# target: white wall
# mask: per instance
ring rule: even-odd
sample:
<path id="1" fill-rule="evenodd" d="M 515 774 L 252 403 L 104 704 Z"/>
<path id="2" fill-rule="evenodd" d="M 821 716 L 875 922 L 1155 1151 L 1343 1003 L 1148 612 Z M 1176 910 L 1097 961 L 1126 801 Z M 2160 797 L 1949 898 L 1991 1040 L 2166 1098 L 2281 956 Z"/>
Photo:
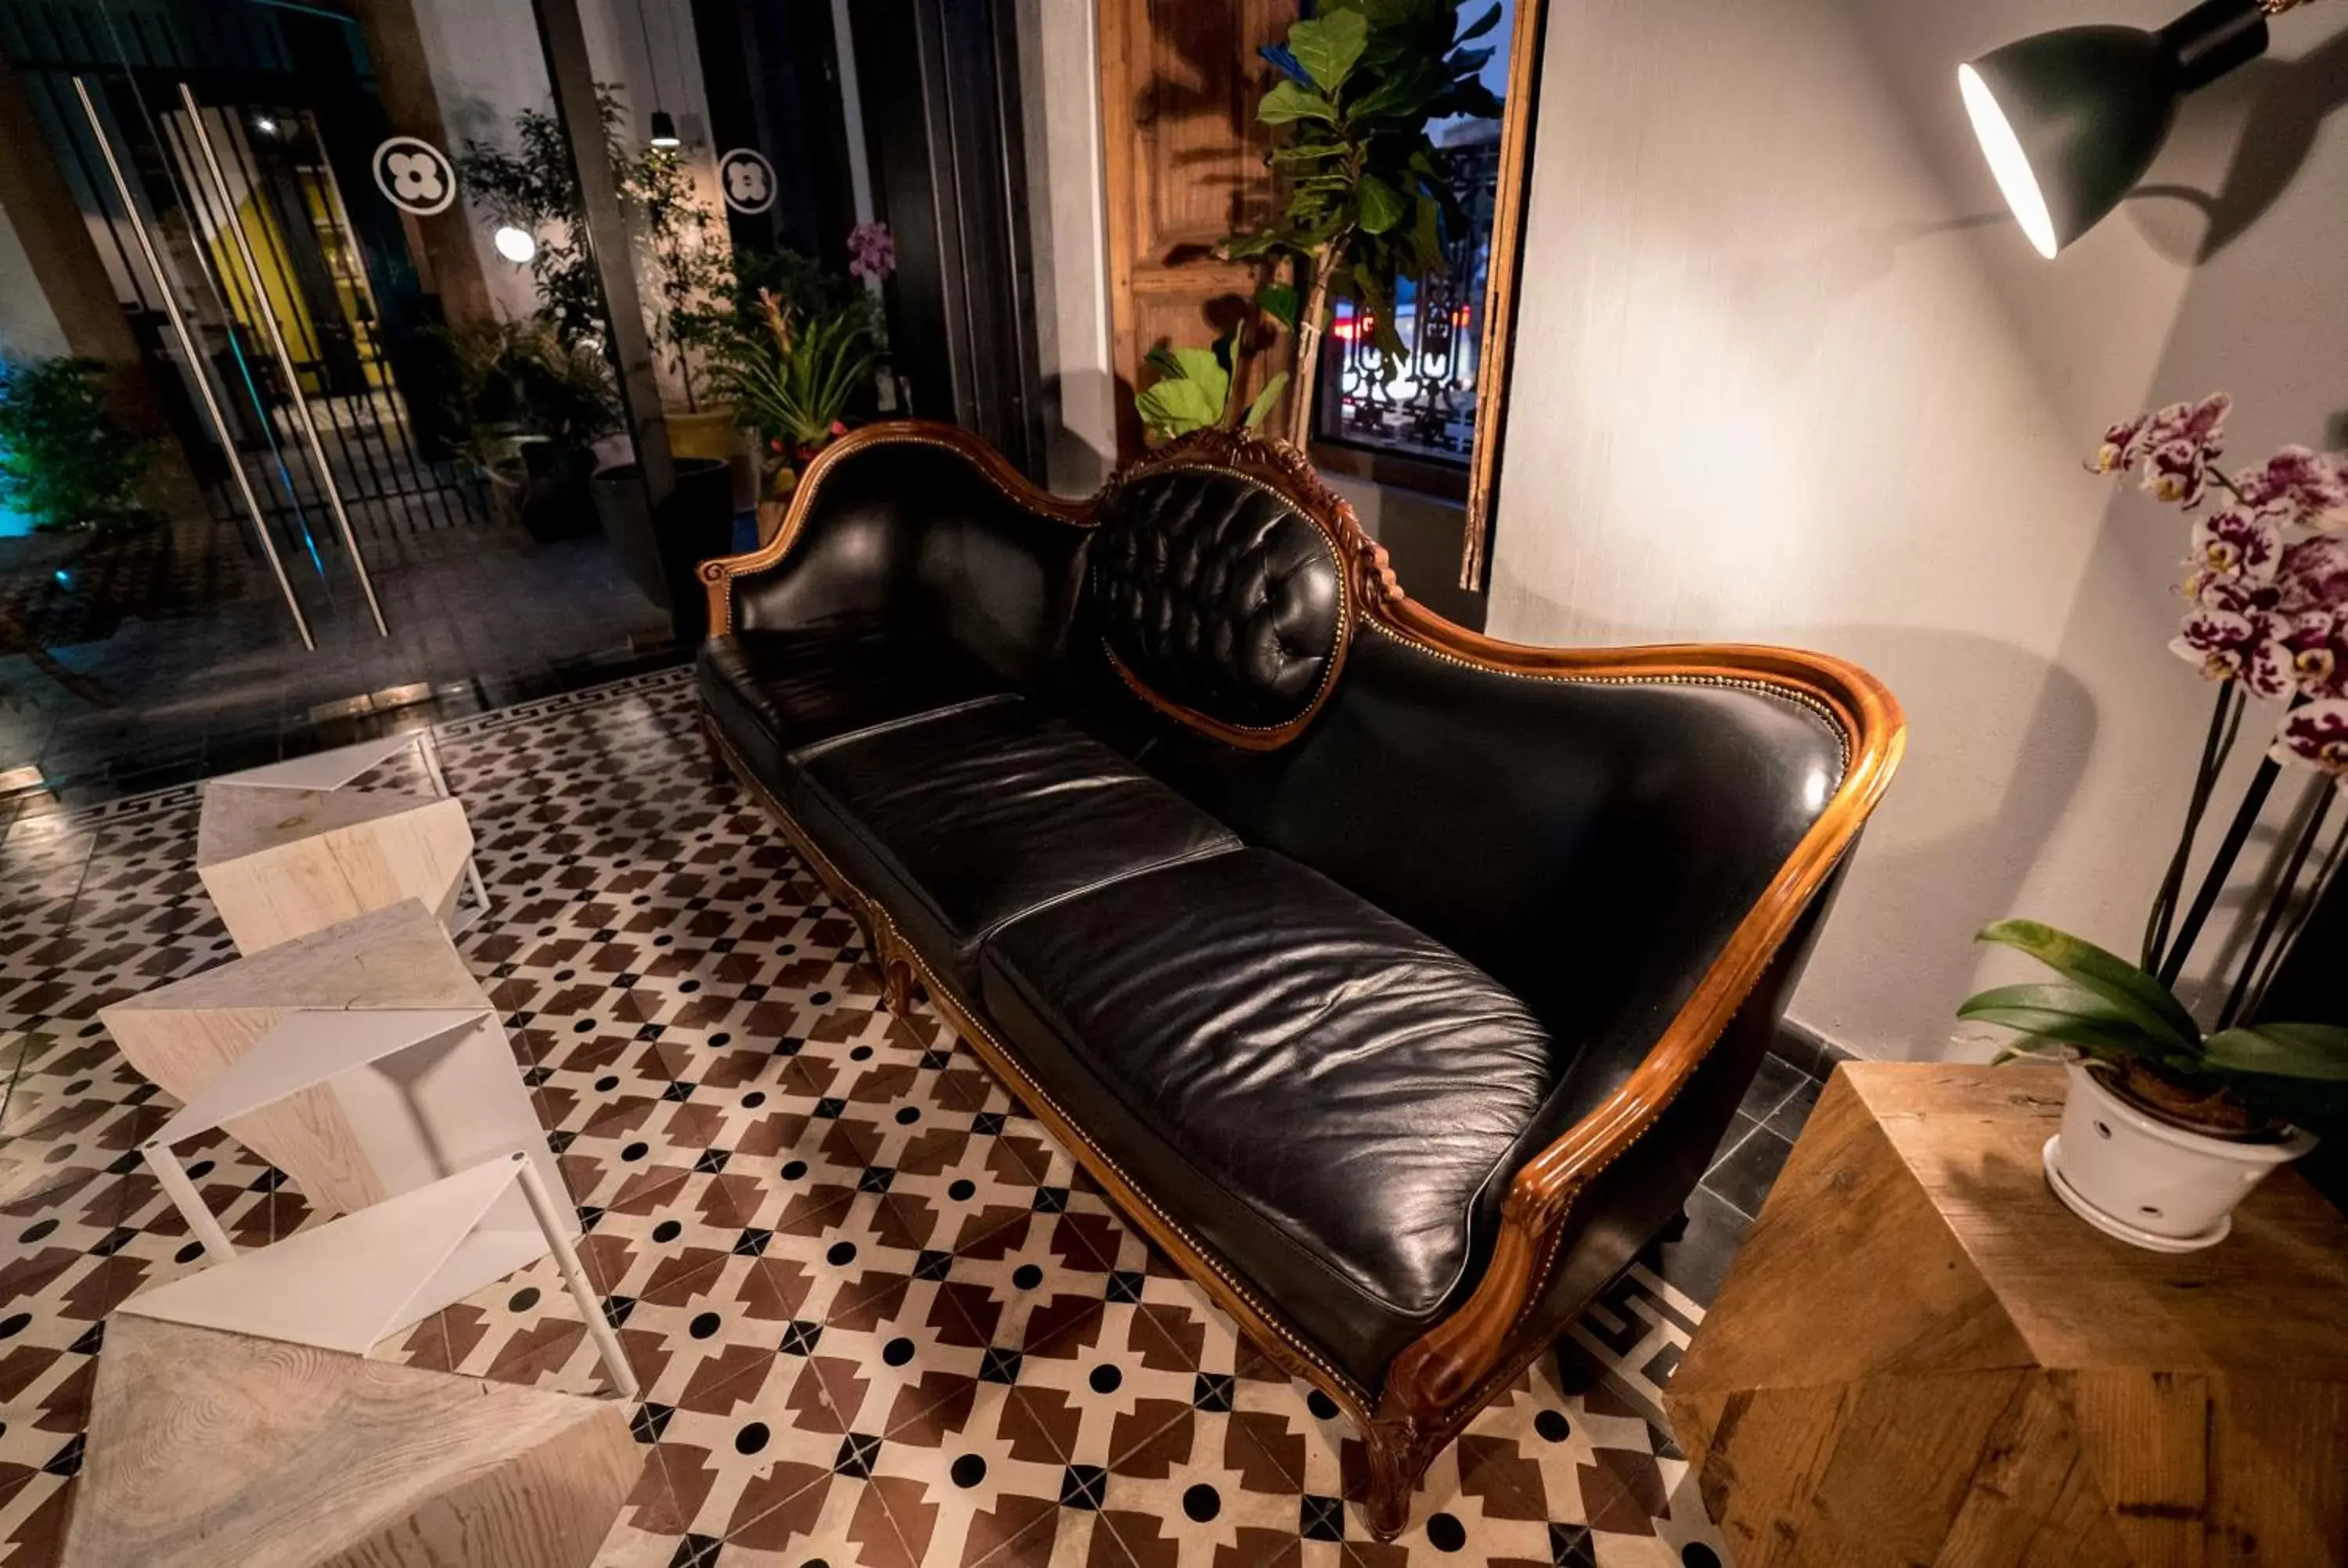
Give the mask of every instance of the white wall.
<path id="1" fill-rule="evenodd" d="M 1550 13 L 1489 621 L 1495 636 L 1540 643 L 1769 638 L 1849 655 L 1878 672 L 1908 707 L 1911 748 L 1791 1011 L 1797 1022 L 1864 1055 L 1923 1058 L 1979 1049 L 1956 1038 L 1950 1012 L 1985 969 L 1966 940 L 1988 918 L 2026 912 L 2132 951 L 2179 815 L 2209 691 L 2167 651 L 2183 535 L 2173 514 L 2081 469 L 2104 425 L 2145 405 L 2227 387 L 2237 395 L 2236 456 L 2324 437 L 2348 398 L 2348 293 L 2329 259 L 2348 254 L 2348 118 L 2291 108 L 2348 97 L 2348 43 L 2321 9 L 2277 19 L 2275 56 L 2195 100 L 2153 182 L 2215 190 L 2308 155 L 2271 205 L 2213 258 L 2195 261 L 2209 220 L 2186 200 L 2143 197 L 2048 264 L 2009 222 L 1971 144 L 1952 83 L 1954 64 L 2015 36 L 2082 19 L 2162 23 L 2175 0 L 1990 0 L 1957 8 L 1915 0 L 1789 0 L 1752 7 L 1679 0 L 1588 0 Z"/>
<path id="2" fill-rule="evenodd" d="M 1039 362 L 1045 394 L 1047 483 L 1063 495 L 1086 495 L 1098 487 L 1115 466 L 1117 443 L 1107 295 L 1105 212 L 1095 10 L 1087 0 L 1019 0 L 1019 43 Z"/>

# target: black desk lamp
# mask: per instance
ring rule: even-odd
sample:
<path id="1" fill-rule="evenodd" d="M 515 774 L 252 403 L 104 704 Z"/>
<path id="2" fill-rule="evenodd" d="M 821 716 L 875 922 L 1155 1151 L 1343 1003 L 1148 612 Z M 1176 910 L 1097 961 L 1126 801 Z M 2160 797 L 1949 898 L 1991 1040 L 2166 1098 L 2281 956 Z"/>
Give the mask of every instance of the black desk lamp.
<path id="1" fill-rule="evenodd" d="M 2115 26 L 2075 26 L 2034 36 L 2003 46 L 1958 68 L 1960 86 L 1977 137 L 2004 197 L 2034 246 L 2047 259 L 2099 220 L 2141 179 L 2166 138 L 2181 97 L 2264 52 L 2268 44 L 2267 17 L 2291 8 L 2302 0 L 2208 0 L 2157 32 Z"/>

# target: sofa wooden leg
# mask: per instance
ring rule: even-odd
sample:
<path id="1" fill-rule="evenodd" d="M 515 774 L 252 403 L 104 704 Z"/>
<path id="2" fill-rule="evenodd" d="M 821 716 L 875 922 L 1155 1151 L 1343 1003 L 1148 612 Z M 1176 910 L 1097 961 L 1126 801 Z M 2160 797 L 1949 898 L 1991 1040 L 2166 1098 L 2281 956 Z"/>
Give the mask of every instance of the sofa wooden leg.
<path id="1" fill-rule="evenodd" d="M 891 958 L 881 965 L 883 982 L 883 1004 L 889 1012 L 901 1018 L 910 1016 L 912 1009 L 914 983 L 911 966 L 904 960 Z"/>
<path id="2" fill-rule="evenodd" d="M 710 783 L 715 786 L 723 786 L 731 780 L 732 774 L 714 728 L 705 715 L 699 725 L 702 739 L 710 772 Z"/>
<path id="3" fill-rule="evenodd" d="M 1409 1522 L 1413 1500 L 1426 1462 L 1408 1422 L 1374 1420 L 1363 1430 L 1370 1467 L 1369 1488 L 1365 1507 L 1370 1529 L 1377 1540 L 1389 1542 L 1401 1534 Z"/>

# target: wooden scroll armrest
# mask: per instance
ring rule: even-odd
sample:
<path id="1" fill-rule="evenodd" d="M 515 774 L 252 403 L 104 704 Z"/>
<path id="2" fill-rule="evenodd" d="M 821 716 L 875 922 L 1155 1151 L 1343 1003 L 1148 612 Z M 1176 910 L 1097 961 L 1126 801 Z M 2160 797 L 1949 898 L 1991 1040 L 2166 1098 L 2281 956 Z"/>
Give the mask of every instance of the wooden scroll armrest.
<path id="1" fill-rule="evenodd" d="M 1500 1362 L 1519 1320 L 1537 1304 L 1563 1236 L 1569 1211 L 1589 1184 L 1653 1128 L 1755 992 L 1826 886 L 1880 795 L 1904 749 L 1904 727 L 1889 693 L 1861 675 L 1852 707 L 1864 716 L 1855 729 L 1850 761 L 1838 793 L 1737 927 L 1680 1011 L 1622 1085 L 1516 1172 L 1504 1203 L 1499 1235 L 1478 1286 L 1462 1306 L 1396 1356 L 1384 1399 L 1390 1413 L 1427 1418 L 1468 1393 Z"/>
<path id="2" fill-rule="evenodd" d="M 1668 1034 L 1653 1047 L 1626 1082 L 1519 1170 L 1503 1202 L 1499 1234 L 1478 1287 L 1462 1306 L 1397 1356 L 1387 1381 L 1384 1403 L 1392 1413 L 1431 1417 L 1469 1393 L 1499 1361 L 1518 1320 L 1535 1304 L 1562 1236 L 1568 1212 L 1584 1186 L 1653 1124 L 1705 1054 Z"/>

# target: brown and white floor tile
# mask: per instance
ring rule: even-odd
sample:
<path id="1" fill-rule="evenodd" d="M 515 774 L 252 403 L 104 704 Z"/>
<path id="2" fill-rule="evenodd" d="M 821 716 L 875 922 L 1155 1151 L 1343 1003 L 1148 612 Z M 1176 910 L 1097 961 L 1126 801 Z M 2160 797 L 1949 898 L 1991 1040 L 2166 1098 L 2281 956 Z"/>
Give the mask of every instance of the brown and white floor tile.
<path id="1" fill-rule="evenodd" d="M 1133 1231 L 932 1011 L 891 1017 L 852 925 L 743 797 L 708 778 L 682 671 L 444 724 L 439 752 L 473 825 L 492 907 L 459 944 L 500 1010 L 582 1221 L 582 1261 L 643 1387 L 629 1413 L 647 1462 L 598 1560 L 608 1568 L 1402 1568 L 1460 1562 L 1706 1568 L 1720 1549 L 1653 1405 L 1701 1310 L 1640 1270 L 1591 1308 L 1563 1364 L 1541 1364 L 1436 1465 L 1402 1540 L 1374 1543 L 1360 1511 L 1361 1445 L 1326 1399 L 1290 1381 Z M 123 1062 L 95 1020 L 97 1008 L 231 956 L 192 867 L 198 794 L 189 789 L 31 820 L 4 846 L 0 912 L 13 936 L 0 965 L 0 1563 L 42 1568 L 57 1560 L 105 1314 L 127 1296 L 199 1265 L 181 1220 L 137 1162 L 137 1144 L 171 1106 Z M 604 1378 L 578 1308 L 548 1259 L 420 1322 L 377 1354 L 463 1374 L 597 1394 Z M 224 1135 L 192 1153 L 199 1185 L 240 1242 L 259 1245 L 321 1217 Z M 367 785 L 413 783 L 391 767 Z"/>

